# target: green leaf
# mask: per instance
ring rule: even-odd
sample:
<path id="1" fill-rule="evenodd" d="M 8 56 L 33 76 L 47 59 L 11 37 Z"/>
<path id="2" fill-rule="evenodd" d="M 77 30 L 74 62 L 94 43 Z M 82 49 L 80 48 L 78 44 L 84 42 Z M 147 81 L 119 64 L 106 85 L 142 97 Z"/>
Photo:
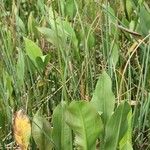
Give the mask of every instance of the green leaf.
<path id="1" fill-rule="evenodd" d="M 18 28 L 19 26 L 20 32 L 21 33 L 25 33 L 26 32 L 25 28 L 25 24 L 24 23 L 18 15 L 16 15 L 16 21 Z"/>
<path id="2" fill-rule="evenodd" d="M 126 143 L 120 150 L 133 150 L 132 143 L 131 144 L 128 140 Z"/>
<path id="3" fill-rule="evenodd" d="M 69 16 L 72 20 L 76 12 L 76 7 L 74 1 L 75 0 L 66 0 L 65 5 L 65 12 L 66 16 Z"/>
<path id="4" fill-rule="evenodd" d="M 100 76 L 95 89 L 91 102 L 95 107 L 99 113 L 102 113 L 102 117 L 104 125 L 105 125 L 112 114 L 114 109 L 115 99 L 115 97 L 113 93 L 111 87 L 112 89 L 112 85 L 111 80 L 107 73 L 104 71 Z"/>
<path id="5" fill-rule="evenodd" d="M 48 41 L 57 47 L 58 45 L 58 41 L 59 37 L 58 37 L 56 32 L 53 30 L 49 28 L 43 27 L 39 27 L 37 28 L 39 32 L 43 34 Z"/>
<path id="6" fill-rule="evenodd" d="M 94 47 L 95 45 L 95 40 L 94 33 L 92 32 L 90 32 L 87 42 L 87 44 L 89 48 L 90 49 Z"/>
<path id="7" fill-rule="evenodd" d="M 128 128 L 128 123 L 127 118 L 128 114 L 130 111 L 130 107 L 128 103 L 126 102 L 122 102 L 124 103 L 121 103 L 109 120 L 106 125 L 105 132 L 105 138 L 104 142 L 105 140 L 104 149 L 107 150 L 116 150 L 118 146 L 118 144 L 122 138 L 125 134 Z"/>
<path id="8" fill-rule="evenodd" d="M 58 105 L 55 109 L 53 113 L 52 121 L 53 125 L 53 128 L 52 137 L 56 147 L 56 149 L 61 150 L 70 150 L 74 149 L 72 147 L 72 135 L 71 130 L 67 124 L 66 124 L 65 120 L 65 116 L 64 112 L 65 114 L 66 104 L 64 103 L 62 103 Z"/>
<path id="9" fill-rule="evenodd" d="M 51 127 L 48 121 L 39 114 L 39 111 L 38 114 L 37 112 L 33 118 L 32 127 L 32 135 L 34 139 L 35 142 L 40 150 L 51 150 L 53 147 L 51 136 Z"/>
<path id="10" fill-rule="evenodd" d="M 121 140 L 119 144 L 120 148 L 120 150 L 133 150 L 132 145 L 132 126 L 131 128 L 132 120 L 132 110 L 130 110 L 129 114 L 128 112 L 127 120 L 128 124 L 128 128 L 125 134 Z"/>
<path id="11" fill-rule="evenodd" d="M 37 27 L 36 29 L 37 23 L 34 17 L 33 12 L 30 12 L 28 19 L 28 24 L 27 25 L 28 29 L 28 33 L 30 33 L 31 37 L 33 34 L 35 38 L 36 37 L 38 36 Z"/>
<path id="12" fill-rule="evenodd" d="M 12 86 L 13 82 L 16 82 L 14 81 L 13 80 L 12 76 L 7 73 L 9 72 L 3 71 L 5 72 L 1 72 L 3 73 L 3 78 L 2 76 L 3 80 L 3 89 L 5 92 L 5 100 L 6 104 L 8 101 L 6 100 L 9 100 L 9 97 L 10 99 L 13 92 L 13 87 Z"/>
<path id="13" fill-rule="evenodd" d="M 116 20 L 115 15 L 116 17 L 114 9 L 111 7 L 103 4 L 103 9 L 104 7 L 103 11 L 107 14 L 109 21 L 115 24 L 116 24 Z"/>
<path id="14" fill-rule="evenodd" d="M 18 85 L 21 87 L 23 85 L 24 81 L 24 69 L 25 65 L 24 62 L 24 57 L 21 49 L 20 51 L 19 49 L 18 54 L 18 59 L 16 68 L 17 76 Z"/>
<path id="15" fill-rule="evenodd" d="M 131 0 L 126 0 L 126 10 L 129 18 L 131 18 L 132 13 L 133 9 L 132 2 Z"/>
<path id="16" fill-rule="evenodd" d="M 43 70 L 46 66 L 48 63 L 50 59 L 50 55 L 46 54 L 48 55 L 41 56 L 36 58 L 36 62 L 39 68 L 41 68 Z"/>
<path id="17" fill-rule="evenodd" d="M 118 42 L 113 42 L 111 43 L 112 47 L 111 60 L 111 62 L 113 67 L 115 67 L 118 61 L 119 55 L 119 50 L 118 52 L 119 47 L 117 43 Z"/>
<path id="18" fill-rule="evenodd" d="M 29 57 L 33 62 L 35 66 L 37 66 L 36 59 L 38 57 L 42 56 L 43 55 L 41 50 L 40 47 L 39 47 L 32 41 L 26 38 L 24 38 L 25 44 L 25 46 L 26 52 Z"/>
<path id="19" fill-rule="evenodd" d="M 144 6 L 141 6 L 140 13 L 140 28 L 141 32 L 145 35 L 149 34 L 150 30 L 150 13 L 146 10 Z"/>
<path id="20" fill-rule="evenodd" d="M 66 112 L 66 121 L 67 123 L 74 132 L 75 134 L 75 142 L 78 149 L 87 150 L 95 150 L 96 148 L 96 141 L 97 139 L 100 135 L 102 131 L 103 127 L 103 125 L 100 116 L 92 106 L 90 103 L 83 101 L 73 101 L 69 106 Z"/>
<path id="21" fill-rule="evenodd" d="M 6 134 L 6 130 L 5 130 L 7 122 L 9 121 L 7 120 L 8 118 L 7 119 L 6 107 L 3 103 L 2 99 L 0 97 L 0 107 L 1 105 L 0 110 L 0 139 L 2 139 L 2 137 Z"/>
<path id="22" fill-rule="evenodd" d="M 65 20 L 64 22 L 63 20 L 63 26 L 60 28 L 63 28 L 62 31 L 65 30 L 66 35 L 72 42 L 75 48 L 79 47 L 78 46 L 78 40 L 76 36 L 76 34 L 74 30 L 74 29 L 69 22 Z M 61 22 L 60 23 L 61 25 Z M 62 38 L 63 38 L 63 37 L 62 36 Z"/>

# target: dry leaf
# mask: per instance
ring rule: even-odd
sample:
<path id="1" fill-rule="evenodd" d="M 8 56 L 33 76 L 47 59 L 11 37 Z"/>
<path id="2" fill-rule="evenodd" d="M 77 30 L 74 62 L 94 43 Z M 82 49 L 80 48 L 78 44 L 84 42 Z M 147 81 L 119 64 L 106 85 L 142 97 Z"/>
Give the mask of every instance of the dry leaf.
<path id="1" fill-rule="evenodd" d="M 29 144 L 31 133 L 31 126 L 30 121 L 28 117 L 25 113 L 24 110 L 20 109 L 22 110 L 17 111 L 14 116 L 13 125 L 13 129 L 14 135 L 16 142 L 19 146 L 21 149 L 22 150 L 27 150 Z"/>
<path id="2" fill-rule="evenodd" d="M 139 40 L 134 42 L 130 48 L 129 48 L 127 53 L 126 56 L 127 56 L 132 53 L 141 41 L 141 39 L 139 39 Z"/>

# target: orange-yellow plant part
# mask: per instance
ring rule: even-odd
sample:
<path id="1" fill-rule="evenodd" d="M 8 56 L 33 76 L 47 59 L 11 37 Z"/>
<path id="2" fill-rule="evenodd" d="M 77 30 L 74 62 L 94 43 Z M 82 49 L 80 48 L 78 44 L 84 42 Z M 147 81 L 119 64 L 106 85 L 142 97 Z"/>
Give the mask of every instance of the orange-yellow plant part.
<path id="1" fill-rule="evenodd" d="M 19 146 L 21 149 L 22 150 L 27 150 L 29 144 L 31 133 L 31 125 L 30 121 L 28 117 L 24 111 L 25 110 L 20 109 L 22 110 L 17 111 L 14 116 L 13 125 L 13 129 L 14 135 L 16 142 Z"/>

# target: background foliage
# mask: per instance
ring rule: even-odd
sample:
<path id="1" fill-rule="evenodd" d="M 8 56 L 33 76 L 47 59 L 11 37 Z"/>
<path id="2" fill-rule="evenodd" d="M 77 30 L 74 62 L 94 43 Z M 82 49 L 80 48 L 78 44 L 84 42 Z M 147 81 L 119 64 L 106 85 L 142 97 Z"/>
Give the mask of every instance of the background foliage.
<path id="1" fill-rule="evenodd" d="M 150 2 L 147 0 L 81 0 L 5 0 L 1 0 L 0 7 L 0 45 L 1 50 L 0 55 L 0 137 L 0 149 L 13 148 L 17 147 L 12 134 L 12 117 L 14 112 L 22 108 L 27 112 L 32 123 L 32 135 L 30 141 L 30 145 L 31 149 L 56 149 L 60 150 L 66 149 L 70 150 L 74 148 L 86 150 L 98 149 L 111 150 L 115 149 L 124 150 L 137 149 L 146 150 L 150 149 L 150 99 L 149 95 L 150 89 L 150 46 L 149 42 L 150 30 Z"/>

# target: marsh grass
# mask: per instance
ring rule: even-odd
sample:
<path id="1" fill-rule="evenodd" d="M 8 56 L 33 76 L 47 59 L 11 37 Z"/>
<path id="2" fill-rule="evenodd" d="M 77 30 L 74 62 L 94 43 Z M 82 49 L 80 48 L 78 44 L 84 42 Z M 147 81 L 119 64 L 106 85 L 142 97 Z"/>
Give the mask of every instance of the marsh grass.
<path id="1" fill-rule="evenodd" d="M 105 69 L 112 80 L 114 93 L 116 98 L 116 106 L 122 101 L 127 101 L 131 104 L 133 113 L 132 122 L 132 141 L 134 149 L 150 149 L 150 99 L 149 95 L 150 87 L 150 68 L 149 64 L 150 60 L 149 29 L 149 22 L 150 15 L 148 2 L 144 1 L 135 2 L 135 0 L 122 2 L 115 0 L 115 2 L 102 0 L 94 1 L 90 0 L 84 1 L 75 0 L 67 1 L 63 0 L 49 1 L 43 0 L 21 1 L 17 0 L 7 1 L 2 0 L 0 4 L 0 44 L 1 46 L 0 61 L 0 138 L 1 148 L 14 147 L 15 145 L 12 135 L 11 125 L 12 119 L 12 113 L 20 108 L 24 108 L 28 113 L 31 119 L 38 110 L 41 110 L 42 114 L 50 121 L 54 109 L 62 100 L 68 103 L 74 100 L 83 100 L 90 101 L 99 75 Z M 43 68 L 35 65 L 28 55 L 24 41 L 24 37 L 28 38 L 41 48 L 43 55 L 50 55 L 49 61 Z M 127 29 L 140 34 L 141 36 L 135 35 L 119 28 L 119 25 Z M 33 139 L 31 139 L 31 145 L 32 149 L 37 149 Z"/>

